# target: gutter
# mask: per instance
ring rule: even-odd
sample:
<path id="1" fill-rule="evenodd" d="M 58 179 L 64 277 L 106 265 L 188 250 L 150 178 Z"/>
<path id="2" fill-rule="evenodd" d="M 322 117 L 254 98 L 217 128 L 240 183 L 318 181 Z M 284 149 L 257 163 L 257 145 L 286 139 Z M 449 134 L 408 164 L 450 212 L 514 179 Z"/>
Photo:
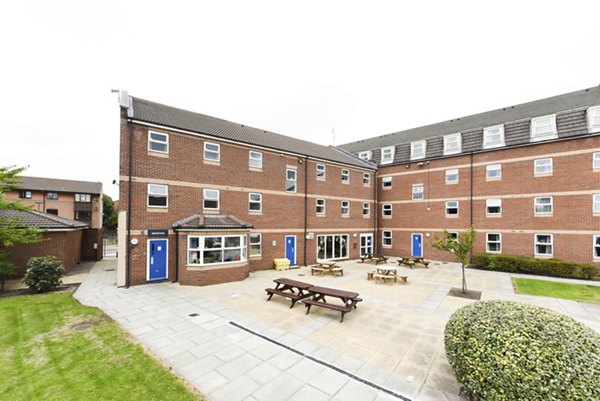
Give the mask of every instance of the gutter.
<path id="1" fill-rule="evenodd" d="M 126 248 L 127 252 L 126 269 L 126 288 L 130 288 L 131 264 L 131 222 L 132 200 L 132 183 L 133 151 L 132 153 L 133 145 L 133 136 L 131 119 L 127 118 L 128 132 L 128 169 L 128 193 L 127 197 L 128 201 L 127 210 L 127 239 Z"/>

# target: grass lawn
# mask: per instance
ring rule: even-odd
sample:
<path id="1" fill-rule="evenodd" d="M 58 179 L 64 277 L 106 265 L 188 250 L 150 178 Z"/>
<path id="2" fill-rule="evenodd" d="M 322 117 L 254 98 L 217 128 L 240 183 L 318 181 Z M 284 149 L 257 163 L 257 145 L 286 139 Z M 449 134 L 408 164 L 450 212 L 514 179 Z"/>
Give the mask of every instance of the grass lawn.
<path id="1" fill-rule="evenodd" d="M 534 295 L 551 297 L 578 301 L 582 302 L 600 304 L 600 286 L 564 283 L 533 279 L 513 278 L 513 284 L 517 293 L 522 294 Z"/>
<path id="2" fill-rule="evenodd" d="M 13 401 L 26 400 L 95 400 L 141 400 L 172 401 L 203 400 L 201 396 L 196 394 L 159 362 L 144 352 L 142 348 L 128 339 L 118 325 L 96 308 L 82 306 L 73 298 L 71 291 L 38 295 L 12 297 L 0 300 L 0 399 Z"/>

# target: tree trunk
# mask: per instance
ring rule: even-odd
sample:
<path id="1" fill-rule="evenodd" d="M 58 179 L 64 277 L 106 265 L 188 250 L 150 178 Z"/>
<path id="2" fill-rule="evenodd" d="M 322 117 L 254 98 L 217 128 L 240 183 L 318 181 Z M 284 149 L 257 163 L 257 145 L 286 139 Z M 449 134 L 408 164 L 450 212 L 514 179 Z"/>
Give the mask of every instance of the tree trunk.
<path id="1" fill-rule="evenodd" d="M 465 267 L 464 263 L 461 263 L 462 275 L 462 292 L 466 294 L 468 290 L 467 289 L 466 278 L 465 271 Z"/>

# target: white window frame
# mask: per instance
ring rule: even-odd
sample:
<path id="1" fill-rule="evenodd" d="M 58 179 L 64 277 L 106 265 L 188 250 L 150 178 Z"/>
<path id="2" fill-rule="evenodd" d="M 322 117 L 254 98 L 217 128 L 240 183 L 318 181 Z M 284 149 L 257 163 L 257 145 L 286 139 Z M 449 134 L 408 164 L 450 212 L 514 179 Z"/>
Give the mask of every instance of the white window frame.
<path id="1" fill-rule="evenodd" d="M 498 163 L 496 163 L 492 164 L 486 165 L 486 181 L 492 181 L 501 180 L 502 176 L 502 164 Z M 490 176 L 490 171 L 498 171 L 498 175 L 496 176 Z M 495 168 L 497 165 L 497 169 Z"/>
<path id="2" fill-rule="evenodd" d="M 370 217 L 370 203 L 368 202 L 363 202 L 362 210 L 362 214 L 364 218 Z"/>
<path id="3" fill-rule="evenodd" d="M 295 169 L 291 169 L 287 168 L 286 171 L 285 179 L 286 183 L 285 184 L 285 190 L 286 192 L 295 193 L 297 192 L 297 170 Z M 288 187 L 288 182 L 292 183 L 293 181 L 294 185 L 293 190 L 289 190 Z M 289 178 L 289 173 L 293 171 L 293 178 Z"/>
<path id="4" fill-rule="evenodd" d="M 541 196 L 539 197 L 535 197 L 534 200 L 534 215 L 552 215 L 553 213 L 553 196 Z M 550 210 L 551 211 L 538 211 L 538 207 L 543 208 L 549 206 Z M 542 199 L 547 199 L 545 198 L 550 199 L 550 203 L 540 203 L 538 202 Z"/>
<path id="5" fill-rule="evenodd" d="M 385 147 L 381 148 L 381 159 L 380 164 L 388 164 L 393 163 L 395 155 L 395 146 L 387 146 L 389 147 Z"/>
<path id="6" fill-rule="evenodd" d="M 600 171 L 600 152 L 594 152 L 592 156 L 592 169 Z"/>
<path id="7" fill-rule="evenodd" d="M 203 190 L 203 210 L 219 210 L 220 208 L 220 190 L 211 188 L 206 188 L 204 189 Z M 217 203 L 217 207 L 206 207 L 206 202 L 209 201 L 215 201 L 215 199 Z M 215 197 L 211 195 L 209 197 L 210 192 L 216 193 L 216 199 Z"/>
<path id="8" fill-rule="evenodd" d="M 424 194 L 424 185 L 422 184 L 413 184 L 412 187 L 412 200 L 417 201 L 421 201 L 425 199 Z M 420 197 L 418 197 L 419 195 L 420 193 Z M 420 190 L 417 189 L 421 188 L 420 189 Z"/>
<path id="9" fill-rule="evenodd" d="M 341 206 L 341 216 L 344 217 L 350 217 L 350 201 L 348 200 L 342 200 L 340 204 Z"/>
<path id="10" fill-rule="evenodd" d="M 391 218 L 393 215 L 393 205 L 388 203 L 384 203 L 386 204 L 382 204 L 382 217 L 385 218 Z"/>
<path id="11" fill-rule="evenodd" d="M 486 252 L 489 253 L 495 253 L 499 254 L 502 253 L 502 234 L 500 233 L 486 233 Z M 496 250 L 490 250 L 490 246 L 489 245 L 493 243 L 494 244 L 498 244 L 500 249 Z M 499 240 L 495 241 L 490 240 L 490 235 L 497 235 Z"/>
<path id="12" fill-rule="evenodd" d="M 148 151 L 157 153 L 168 154 L 169 152 L 169 134 L 161 132 L 149 130 L 148 133 Z M 166 145 L 166 150 L 164 150 L 152 149 L 152 144 Z M 152 138 L 152 134 L 164 136 L 166 140 L 154 139 Z"/>
<path id="13" fill-rule="evenodd" d="M 593 235 L 592 252 L 593 259 L 597 260 L 600 259 L 600 234 L 596 234 L 598 235 Z M 598 256 L 596 253 L 596 247 L 598 250 Z"/>
<path id="14" fill-rule="evenodd" d="M 258 193 L 250 192 L 248 195 L 248 208 L 249 212 L 260 213 L 262 212 L 262 193 Z M 253 209 L 250 207 L 254 204 L 258 204 L 258 209 Z M 255 198 L 257 194 L 258 196 L 258 200 L 253 200 L 252 198 L 254 194 Z"/>
<path id="15" fill-rule="evenodd" d="M 324 216 L 326 213 L 326 199 L 322 198 L 316 198 L 316 214 L 322 216 Z M 322 208 L 322 212 L 319 212 L 319 208 Z"/>
<path id="16" fill-rule="evenodd" d="M 589 133 L 595 133 L 600 132 L 600 105 L 596 106 L 595 106 L 588 108 L 587 113 L 587 121 L 588 129 Z M 593 121 L 598 118 L 598 122 Z"/>
<path id="17" fill-rule="evenodd" d="M 391 230 L 383 230 L 382 233 L 382 246 L 387 248 L 391 248 L 393 245 L 393 235 Z M 386 243 L 386 241 L 388 242 L 390 243 Z"/>
<path id="18" fill-rule="evenodd" d="M 419 141 L 414 141 L 410 143 L 410 160 L 415 160 L 422 159 L 426 157 L 427 141 L 425 140 L 421 140 Z M 416 151 L 419 150 L 419 152 Z"/>
<path id="19" fill-rule="evenodd" d="M 168 185 L 158 184 L 147 184 L 147 208 L 168 208 Z M 163 198 L 164 196 L 165 200 L 165 205 L 150 205 L 150 198 L 151 196 Z M 156 191 L 159 187 L 164 189 L 164 193 Z"/>
<path id="20" fill-rule="evenodd" d="M 490 216 L 494 217 L 503 215 L 502 214 L 502 199 L 500 198 L 489 198 L 491 199 L 486 199 L 486 216 Z M 499 209 L 498 213 L 490 212 L 490 210 L 491 206 L 492 207 L 498 207 Z"/>
<path id="21" fill-rule="evenodd" d="M 203 149 L 204 149 L 203 156 L 203 160 L 206 162 L 220 163 L 220 144 L 209 142 L 204 142 Z M 207 154 L 212 155 L 216 155 L 216 159 L 214 159 L 207 157 Z M 207 146 L 215 146 L 216 150 L 212 149 L 208 149 Z"/>
<path id="22" fill-rule="evenodd" d="M 246 235 L 189 235 L 187 243 L 187 264 L 191 266 L 212 266 L 243 262 L 247 260 L 247 252 Z M 231 250 L 239 250 L 240 252 L 240 259 L 238 260 L 216 262 L 214 263 L 204 263 L 204 252 L 211 251 L 217 252 L 221 251 L 221 260 L 226 251 Z M 205 248 L 205 242 L 206 238 L 220 238 L 221 247 L 217 248 Z M 226 238 L 239 238 L 239 246 L 231 247 L 226 247 Z M 192 263 L 191 252 L 196 252 L 199 257 L 198 259 L 199 263 Z M 191 241 L 193 238 L 198 240 L 198 248 L 191 248 Z"/>
<path id="23" fill-rule="evenodd" d="M 541 233 L 538 233 L 534 234 L 534 256 L 552 257 L 554 248 L 553 245 L 553 234 Z M 549 246 L 550 248 L 550 253 L 538 253 L 538 245 Z M 538 242 L 538 236 L 549 236 L 550 240 L 551 241 L 547 243 L 545 242 Z"/>
<path id="24" fill-rule="evenodd" d="M 533 118 L 531 119 L 530 128 L 530 138 L 531 142 L 539 141 L 558 138 L 556 123 L 556 114 L 549 115 Z M 550 119 L 550 131 L 538 132 L 541 123 L 545 122 Z"/>
<path id="25" fill-rule="evenodd" d="M 263 165 L 263 153 L 261 152 L 250 150 L 249 153 L 249 167 L 251 168 L 258 169 L 262 169 Z"/>
<path id="26" fill-rule="evenodd" d="M 350 182 L 350 170 L 348 169 L 341 169 L 341 182 L 344 184 L 349 184 Z"/>
<path id="27" fill-rule="evenodd" d="M 77 193 L 75 195 L 75 202 L 84 203 L 90 203 L 91 201 L 91 194 Z M 151 184 L 154 185 L 160 185 L 158 184 Z"/>
<path id="28" fill-rule="evenodd" d="M 382 189 L 384 190 L 388 190 L 392 188 L 392 178 L 394 177 L 388 176 L 384 177 L 382 177 Z M 389 185 L 386 185 L 387 184 Z"/>
<path id="29" fill-rule="evenodd" d="M 501 147 L 505 146 L 505 141 L 504 124 L 499 124 L 501 125 L 497 125 L 484 128 L 483 133 L 483 148 L 486 149 L 492 148 Z M 499 139 L 491 140 L 490 138 L 491 132 L 497 130 L 498 132 Z"/>
<path id="30" fill-rule="evenodd" d="M 445 184 L 457 184 L 459 181 L 459 170 L 460 169 L 457 168 L 453 169 L 449 169 L 445 170 Z M 457 178 L 452 180 L 449 177 L 453 177 L 454 176 Z"/>
<path id="31" fill-rule="evenodd" d="M 592 200 L 593 206 L 592 208 L 593 214 L 599 214 L 600 216 L 600 193 L 598 194 L 593 194 L 593 196 Z"/>
<path id="32" fill-rule="evenodd" d="M 371 174 L 369 173 L 363 173 L 363 186 L 368 187 L 370 187 L 371 179 Z"/>
<path id="33" fill-rule="evenodd" d="M 369 161 L 371 158 L 371 151 L 369 150 L 367 151 L 363 151 L 358 153 L 359 160 L 360 159 L 365 161 Z"/>
<path id="34" fill-rule="evenodd" d="M 541 159 L 535 159 L 534 162 L 534 176 L 549 176 L 553 174 L 553 158 L 543 158 Z M 539 170 L 544 169 L 548 168 L 549 166 L 549 171 L 541 171 Z"/>
<path id="35" fill-rule="evenodd" d="M 326 165 L 322 164 L 316 164 L 315 170 L 316 172 L 316 179 L 319 180 L 325 181 L 326 179 Z"/>
<path id="36" fill-rule="evenodd" d="M 443 138 L 443 142 L 444 146 L 443 153 L 445 155 L 450 155 L 457 154 L 462 152 L 462 137 L 461 133 L 456 133 L 452 134 L 446 135 Z"/>
<path id="37" fill-rule="evenodd" d="M 445 217 L 447 217 L 454 218 L 459 216 L 459 201 L 457 200 L 450 200 L 445 202 Z M 449 209 L 456 209 L 456 213 L 454 214 L 453 212 L 452 214 L 448 213 Z M 455 202 L 456 203 L 456 207 L 450 207 L 449 203 L 450 204 Z"/>
<path id="38" fill-rule="evenodd" d="M 257 257 L 262 256 L 262 234 L 260 233 L 250 233 L 249 236 L 249 257 Z M 252 254 L 252 250 L 254 246 L 255 249 L 257 245 L 258 247 L 258 253 L 256 254 Z M 255 238 L 258 237 L 258 242 L 252 242 L 253 238 L 253 235 Z"/>

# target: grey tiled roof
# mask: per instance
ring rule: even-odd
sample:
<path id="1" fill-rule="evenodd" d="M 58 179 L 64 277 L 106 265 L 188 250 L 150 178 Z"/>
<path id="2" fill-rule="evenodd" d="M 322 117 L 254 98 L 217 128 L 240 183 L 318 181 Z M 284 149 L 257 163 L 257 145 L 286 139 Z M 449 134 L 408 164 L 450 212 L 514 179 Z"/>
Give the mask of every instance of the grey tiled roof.
<path id="1" fill-rule="evenodd" d="M 0 210 L 0 225 L 5 225 L 9 220 L 18 219 L 18 224 L 24 227 L 35 227 L 48 230 L 65 229 L 72 229 L 85 228 L 89 227 L 89 224 L 79 221 L 68 219 L 51 214 L 34 211 L 1 210 Z"/>
<path id="2" fill-rule="evenodd" d="M 48 178 L 39 177 L 19 176 L 20 184 L 20 188 L 27 190 L 36 190 L 58 192 L 80 193 L 93 194 L 102 194 L 102 182 L 95 182 L 71 180 Z"/>
<path id="3" fill-rule="evenodd" d="M 286 151 L 308 156 L 369 169 L 374 169 L 373 165 L 362 161 L 355 157 L 332 146 L 325 146 L 259 129 L 213 117 L 160 104 L 138 98 L 132 97 L 133 113 L 133 119 L 136 120 L 208 135 L 220 138 L 282 151 Z"/>
<path id="4" fill-rule="evenodd" d="M 572 110 L 586 108 L 591 106 L 600 105 L 600 87 L 593 87 L 587 89 L 499 109 L 429 125 L 367 139 L 340 145 L 339 147 L 353 153 L 369 150 L 379 150 L 383 147 L 402 144 L 407 144 L 412 141 L 440 137 L 448 134 L 460 132 L 464 134 L 480 131 L 484 128 L 508 122 L 517 122 L 521 120 Z M 405 151 L 404 147 L 396 148 L 396 153 Z M 373 160 L 379 160 L 379 155 L 373 155 Z M 507 146 L 509 133 L 506 129 Z M 428 143 L 428 157 L 430 146 Z M 557 117 L 557 125 L 559 125 L 558 116 Z M 463 148 L 465 143 L 463 138 Z"/>
<path id="5" fill-rule="evenodd" d="M 209 215 L 195 214 L 173 223 L 173 227 L 176 229 L 247 229 L 252 228 L 254 226 L 234 216 L 228 215 Z"/>

